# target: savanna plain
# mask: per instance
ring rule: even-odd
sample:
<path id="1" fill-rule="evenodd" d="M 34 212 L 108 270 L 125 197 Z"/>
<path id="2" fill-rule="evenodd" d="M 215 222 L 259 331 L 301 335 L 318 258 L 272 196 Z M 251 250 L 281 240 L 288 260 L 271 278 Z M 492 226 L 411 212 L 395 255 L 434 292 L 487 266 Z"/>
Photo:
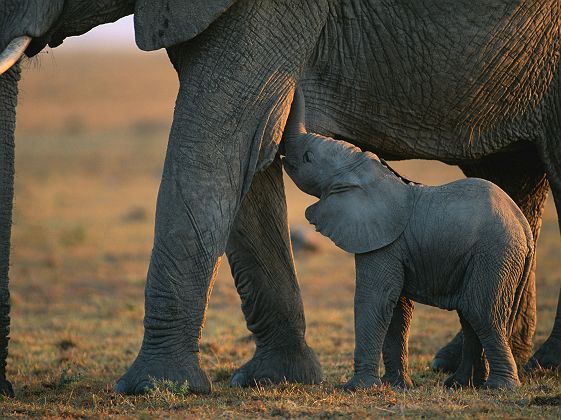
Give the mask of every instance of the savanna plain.
<path id="1" fill-rule="evenodd" d="M 227 384 L 234 369 L 252 356 L 254 344 L 246 328 L 226 259 L 222 261 L 210 302 L 201 347 L 204 367 L 214 382 L 212 396 L 193 396 L 180 388 L 170 389 L 163 384 L 147 396 L 122 396 L 111 389 L 133 360 L 141 343 L 145 277 L 152 243 L 155 203 L 177 87 L 176 77 L 164 53 L 70 53 L 63 50 L 52 51 L 24 64 L 16 143 L 17 171 L 11 271 L 12 325 L 8 374 L 15 386 L 16 398 L 0 398 L 0 416 L 99 417 L 313 417 L 364 416 L 463 417 L 561 417 L 561 374 L 554 372 L 540 372 L 524 376 L 522 388 L 508 392 L 466 389 L 450 391 L 441 386 L 447 375 L 431 372 L 430 361 L 436 350 L 454 336 L 459 327 L 456 314 L 416 304 L 410 343 L 412 390 L 398 392 L 388 387 L 345 394 L 336 387 L 352 373 L 354 265 L 352 256 L 341 251 L 307 225 L 303 210 L 314 201 L 286 180 L 290 223 L 294 231 L 304 232 L 310 244 L 294 254 L 306 312 L 308 343 L 317 351 L 326 377 L 322 385 L 306 386 L 287 384 L 232 390 Z M 548 200 L 538 250 L 538 326 L 534 345 L 544 342 L 552 326 L 561 279 L 561 242 L 552 198 Z M 394 166 L 410 179 L 436 185 L 462 177 L 458 169 L 435 162 L 396 162 Z"/>

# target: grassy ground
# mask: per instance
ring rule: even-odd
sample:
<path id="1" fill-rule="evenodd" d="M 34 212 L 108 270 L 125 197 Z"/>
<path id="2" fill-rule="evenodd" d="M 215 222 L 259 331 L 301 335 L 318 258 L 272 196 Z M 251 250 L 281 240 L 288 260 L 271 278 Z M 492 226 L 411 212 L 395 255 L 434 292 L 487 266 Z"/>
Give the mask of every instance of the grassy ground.
<path id="1" fill-rule="evenodd" d="M 15 384 L 16 398 L 0 400 L 0 416 L 117 416 L 150 417 L 173 416 L 210 417 L 315 416 L 415 416 L 502 417 L 561 416 L 561 375 L 548 372 L 525 378 L 521 389 L 507 392 L 463 390 L 450 391 L 441 387 L 445 377 L 429 370 L 429 361 L 436 350 L 454 335 L 459 325 L 455 314 L 417 305 L 410 342 L 412 377 L 417 386 L 408 392 L 396 392 L 387 388 L 354 394 L 342 393 L 334 388 L 351 374 L 353 342 L 353 258 L 319 237 L 320 250 L 295 255 L 306 311 L 308 341 L 317 352 L 325 371 L 325 381 L 319 386 L 286 385 L 242 390 L 228 388 L 228 379 L 233 370 L 252 355 L 254 346 L 246 329 L 227 263 L 222 264 L 211 300 L 202 345 L 203 363 L 213 379 L 215 393 L 208 398 L 161 390 L 143 397 L 126 397 L 112 393 L 113 384 L 134 359 L 142 338 L 143 291 L 152 238 L 155 201 L 177 81 L 164 56 L 157 54 L 128 56 L 69 56 L 59 53 L 42 56 L 41 61 L 28 64 L 23 81 L 17 140 L 17 183 L 12 268 L 13 325 L 8 374 Z M 560 242 L 553 205 L 548 202 L 539 248 L 539 322 L 535 345 L 543 343 L 552 325 L 561 276 L 559 261 Z M 461 177 L 457 170 L 438 163 L 410 162 L 395 165 L 408 177 L 432 184 Z M 291 225 L 306 228 L 304 209 L 312 200 L 287 184 Z"/>

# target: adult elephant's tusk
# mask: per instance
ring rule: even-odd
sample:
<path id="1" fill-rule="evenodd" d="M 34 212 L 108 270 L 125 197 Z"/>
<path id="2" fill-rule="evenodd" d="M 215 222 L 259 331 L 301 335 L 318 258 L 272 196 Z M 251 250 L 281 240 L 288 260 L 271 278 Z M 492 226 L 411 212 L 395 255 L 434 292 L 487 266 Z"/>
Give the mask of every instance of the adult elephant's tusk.
<path id="1" fill-rule="evenodd" d="M 6 48 L 0 55 L 0 75 L 2 74 L 12 67 L 19 59 L 23 54 L 30 43 L 32 38 L 28 36 L 21 36 L 11 41 Z"/>

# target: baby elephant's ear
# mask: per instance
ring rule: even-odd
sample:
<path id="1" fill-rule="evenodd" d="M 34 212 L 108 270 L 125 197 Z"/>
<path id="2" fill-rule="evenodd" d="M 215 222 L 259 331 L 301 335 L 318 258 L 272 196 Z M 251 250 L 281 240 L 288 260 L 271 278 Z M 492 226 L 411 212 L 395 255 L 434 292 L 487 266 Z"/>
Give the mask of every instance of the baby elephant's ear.
<path id="1" fill-rule="evenodd" d="M 339 247 L 350 253 L 364 253 L 379 249 L 388 245 L 397 239 L 404 230 L 408 222 L 411 211 L 412 202 L 409 191 L 406 187 L 393 190 L 381 187 L 386 192 L 381 194 L 380 185 L 370 187 L 356 186 L 345 188 L 339 188 L 323 197 L 315 204 L 307 208 L 306 217 L 310 223 L 316 226 L 316 230 L 328 237 Z"/>

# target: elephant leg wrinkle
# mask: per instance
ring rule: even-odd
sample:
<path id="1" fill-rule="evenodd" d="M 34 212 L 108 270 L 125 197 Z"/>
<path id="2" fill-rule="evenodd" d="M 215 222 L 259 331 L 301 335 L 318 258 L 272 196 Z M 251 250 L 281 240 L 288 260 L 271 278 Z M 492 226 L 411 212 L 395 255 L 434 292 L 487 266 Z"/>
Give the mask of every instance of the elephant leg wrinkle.
<path id="1" fill-rule="evenodd" d="M 193 41 L 168 47 L 168 55 L 179 76 L 180 86 L 158 198 L 154 245 L 146 289 L 145 332 L 143 343 L 136 360 L 117 385 L 117 390 L 129 393 L 141 392 L 151 377 L 187 384 L 195 392 L 210 392 L 210 384 L 200 365 L 198 353 L 207 306 L 220 256 L 226 251 L 231 264 L 249 328 L 255 335 L 257 346 L 253 358 L 238 370 L 232 379 L 232 385 L 245 386 L 262 381 L 279 382 L 283 380 L 317 384 L 321 379 L 321 370 L 317 358 L 304 340 L 305 326 L 300 292 L 295 277 L 289 242 L 279 163 L 265 164 L 275 153 L 286 115 L 285 106 L 295 83 L 313 50 L 327 14 L 327 2 L 313 4 L 303 0 L 238 1 Z M 292 30 L 295 20 L 301 18 L 297 4 L 310 10 L 309 20 L 297 31 Z M 292 51 L 291 54 L 275 54 L 271 51 Z M 242 236 L 250 234 L 251 244 Z M 261 176 L 257 169 L 265 169 Z"/>

